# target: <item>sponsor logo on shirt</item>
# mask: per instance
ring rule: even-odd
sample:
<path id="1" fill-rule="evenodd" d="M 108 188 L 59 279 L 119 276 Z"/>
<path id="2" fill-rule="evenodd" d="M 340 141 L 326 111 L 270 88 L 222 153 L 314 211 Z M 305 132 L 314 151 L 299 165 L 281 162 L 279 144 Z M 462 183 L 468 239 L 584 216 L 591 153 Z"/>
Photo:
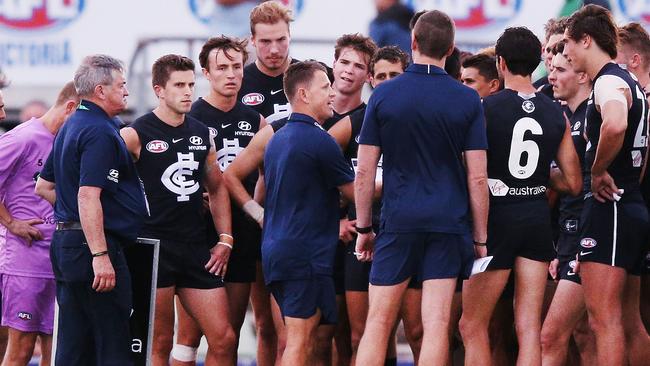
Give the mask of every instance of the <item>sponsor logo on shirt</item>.
<path id="1" fill-rule="evenodd" d="M 167 150 L 168 150 L 169 146 L 167 142 L 160 140 L 151 140 L 146 146 L 146 150 L 152 153 L 161 153 Z"/>
<path id="2" fill-rule="evenodd" d="M 242 103 L 249 106 L 255 106 L 263 103 L 265 98 L 262 94 L 258 93 L 248 93 L 242 97 Z"/>
<path id="3" fill-rule="evenodd" d="M 577 232 L 578 226 L 578 220 L 576 219 L 567 219 L 564 224 L 564 228 L 566 232 L 573 233 Z"/>
<path id="4" fill-rule="evenodd" d="M 496 197 L 503 197 L 507 195 L 516 196 L 533 196 L 542 194 L 546 192 L 546 186 L 518 187 L 509 187 L 502 181 L 498 179 L 494 179 L 488 178 L 488 186 L 492 195 Z"/>
<path id="5" fill-rule="evenodd" d="M 252 127 L 250 123 L 246 121 L 242 121 L 238 122 L 238 128 L 243 131 L 250 131 Z"/>
<path id="6" fill-rule="evenodd" d="M 188 146 L 188 150 L 200 150 L 204 151 L 207 150 L 207 146 L 203 145 L 203 141 L 201 137 L 197 136 L 193 136 L 189 138 L 189 140 L 192 145 Z"/>
<path id="7" fill-rule="evenodd" d="M 110 169 L 108 174 L 107 179 L 114 182 L 115 183 L 119 183 L 119 171 L 115 169 Z"/>
<path id="8" fill-rule="evenodd" d="M 592 248 L 596 246 L 597 245 L 597 241 L 595 239 L 591 238 L 584 238 L 580 241 L 580 245 L 585 248 Z"/>
<path id="9" fill-rule="evenodd" d="M 32 314 L 28 312 L 18 312 L 17 315 L 18 318 L 23 320 L 27 321 L 32 319 Z"/>

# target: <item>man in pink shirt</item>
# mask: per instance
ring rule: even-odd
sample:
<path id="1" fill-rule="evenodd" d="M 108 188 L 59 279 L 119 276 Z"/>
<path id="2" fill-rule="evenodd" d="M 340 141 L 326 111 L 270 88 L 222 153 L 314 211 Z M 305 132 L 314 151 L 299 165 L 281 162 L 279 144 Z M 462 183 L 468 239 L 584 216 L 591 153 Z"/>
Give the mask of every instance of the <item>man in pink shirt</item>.
<path id="1" fill-rule="evenodd" d="M 43 117 L 30 119 L 0 137 L 0 191 L 3 195 L 0 205 L 0 223 L 7 228 L 6 241 L 0 251 L 0 287 L 2 294 L 2 326 L 9 327 L 9 340 L 3 365 L 27 365 L 32 355 L 36 337 L 41 336 L 42 355 L 41 365 L 49 364 L 53 327 L 56 286 L 49 256 L 50 241 L 55 228 L 52 205 L 34 193 L 35 182 L 51 150 L 55 135 L 68 117 L 77 107 L 79 101 L 73 83 L 69 81 L 61 91 L 54 106 Z"/>

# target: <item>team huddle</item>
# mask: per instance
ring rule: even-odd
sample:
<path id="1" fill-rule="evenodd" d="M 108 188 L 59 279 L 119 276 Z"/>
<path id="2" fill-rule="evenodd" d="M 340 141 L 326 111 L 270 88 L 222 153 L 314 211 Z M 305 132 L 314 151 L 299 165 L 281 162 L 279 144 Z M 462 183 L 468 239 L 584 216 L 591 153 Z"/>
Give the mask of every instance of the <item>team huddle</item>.
<path id="1" fill-rule="evenodd" d="M 8 228 L 2 255 L 2 325 L 9 327 L 9 342 L 3 365 L 26 365 L 39 336 L 45 365 L 50 363 L 55 294 L 59 307 L 55 365 L 131 365 L 129 322 L 132 288 L 124 251 L 139 237 L 160 240 L 152 353 L 152 365 L 195 365 L 201 337 L 207 339 L 206 365 L 236 365 L 240 333 L 249 303 L 255 315 L 258 365 L 397 365 L 396 332 L 400 321 L 417 365 L 453 365 L 453 353 L 462 341 L 466 365 L 646 365 L 650 359 L 647 264 L 650 190 L 647 180 L 648 95 L 644 88 L 650 85 L 650 36 L 637 22 L 618 27 L 606 9 L 588 4 L 569 17 L 548 21 L 544 44 L 526 27 L 507 28 L 492 47 L 471 55 L 454 48 L 454 22 L 440 10 L 418 12 L 411 21 L 411 56 L 395 46 L 377 47 L 369 37 L 347 33 L 336 40 L 332 69 L 315 60 L 299 61 L 289 57 L 291 13 L 282 5 L 272 1 L 260 4 L 250 13 L 251 37 L 257 60 L 248 64 L 247 41 L 223 36 L 208 39 L 197 57 L 210 89 L 207 95 L 194 99 L 196 63 L 189 57 L 171 54 L 157 58 L 152 68 L 152 85 L 159 104 L 126 127 L 115 117 L 126 109 L 128 94 L 123 63 L 107 55 L 87 56 L 46 115 L 26 122 L 0 138 L 0 223 Z M 532 84 L 531 77 L 542 55 L 549 77 Z M 367 105 L 361 98 L 366 81 L 374 88 Z"/>

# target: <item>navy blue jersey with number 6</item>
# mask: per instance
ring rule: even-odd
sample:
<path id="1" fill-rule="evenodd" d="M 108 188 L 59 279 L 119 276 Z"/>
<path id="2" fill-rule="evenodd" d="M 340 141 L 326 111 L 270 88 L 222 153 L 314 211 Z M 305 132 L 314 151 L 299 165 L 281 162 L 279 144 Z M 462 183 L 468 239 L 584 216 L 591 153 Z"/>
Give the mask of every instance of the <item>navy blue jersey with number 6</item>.
<path id="1" fill-rule="evenodd" d="M 488 183 L 491 194 L 491 204 L 542 199 L 546 199 L 545 193 L 549 179 L 551 163 L 555 157 L 566 128 L 565 119 L 558 105 L 541 93 L 526 95 L 510 89 L 506 89 L 484 99 L 483 104 L 487 125 L 488 149 Z"/>

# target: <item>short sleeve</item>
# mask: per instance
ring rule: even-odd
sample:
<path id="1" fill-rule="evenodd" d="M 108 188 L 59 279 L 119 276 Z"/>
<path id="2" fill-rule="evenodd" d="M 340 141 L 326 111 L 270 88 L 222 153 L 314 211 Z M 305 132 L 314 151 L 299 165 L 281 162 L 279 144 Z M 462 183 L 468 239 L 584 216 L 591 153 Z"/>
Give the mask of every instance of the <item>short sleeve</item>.
<path id="1" fill-rule="evenodd" d="M 486 127 L 485 115 L 483 109 L 483 105 L 478 98 L 474 104 L 475 106 L 474 111 L 470 119 L 469 127 L 466 136 L 464 147 L 464 151 L 471 150 L 485 150 L 488 148 Z"/>
<path id="2" fill-rule="evenodd" d="M 381 146 L 380 126 L 377 117 L 377 103 L 378 95 L 376 90 L 374 95 L 372 95 L 367 105 L 359 139 L 359 144 L 368 145 Z"/>
<path id="3" fill-rule="evenodd" d="M 42 178 L 47 181 L 54 183 L 55 181 L 54 168 L 53 164 L 54 154 L 54 150 L 52 149 L 46 160 L 42 170 L 41 171 L 39 175 Z"/>
<path id="4" fill-rule="evenodd" d="M 15 168 L 20 165 L 22 152 L 25 147 L 21 140 L 10 134 L 6 134 L 0 138 L 0 192 L 4 186 L 14 174 Z"/>
<path id="5" fill-rule="evenodd" d="M 627 99 L 624 93 L 625 91 L 630 89 L 629 85 L 620 77 L 613 75 L 604 75 L 599 77 L 594 84 L 594 101 L 597 106 L 601 107 L 609 101 L 616 100 L 621 102 L 627 105 Z"/>
<path id="6" fill-rule="evenodd" d="M 337 187 L 350 182 L 354 181 L 354 175 L 353 170 L 349 163 L 346 160 L 341 150 L 332 137 L 327 134 L 322 135 L 323 142 L 319 144 L 319 159 L 324 177 L 329 187 Z"/>
<path id="7" fill-rule="evenodd" d="M 84 134 L 79 138 L 78 149 L 80 156 L 80 177 L 79 186 L 89 186 L 98 187 L 112 192 L 116 192 L 120 177 L 118 150 L 118 142 L 115 136 L 108 130 L 101 128 L 90 128 L 81 133 Z"/>

